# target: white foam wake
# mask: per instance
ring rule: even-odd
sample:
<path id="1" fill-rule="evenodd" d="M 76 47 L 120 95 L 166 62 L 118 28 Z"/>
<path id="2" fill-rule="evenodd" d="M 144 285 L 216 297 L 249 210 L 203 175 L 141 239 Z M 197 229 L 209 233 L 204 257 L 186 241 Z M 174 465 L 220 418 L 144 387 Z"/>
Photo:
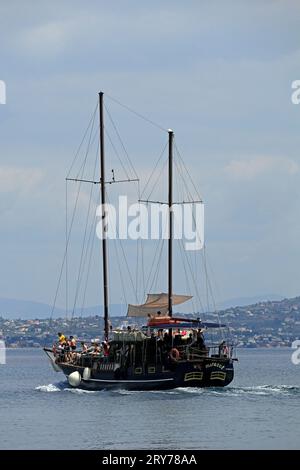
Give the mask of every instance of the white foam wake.
<path id="1" fill-rule="evenodd" d="M 78 388 L 70 388 L 67 383 L 59 383 L 57 384 L 40 385 L 35 388 L 35 390 L 42 392 L 50 393 L 53 392 L 68 392 L 81 395 L 82 394 L 89 394 L 100 393 L 96 391 L 91 391 Z"/>
<path id="2" fill-rule="evenodd" d="M 47 392 L 49 393 L 54 392 L 58 392 L 62 390 L 54 384 L 49 384 L 47 385 L 41 385 L 36 387 L 35 390 L 43 392 Z"/>
<path id="3" fill-rule="evenodd" d="M 210 395 L 237 396 L 245 395 L 250 397 L 257 395 L 263 396 L 296 395 L 300 394 L 300 386 L 290 385 L 259 385 L 255 386 L 240 387 L 208 388 L 203 388 L 191 387 L 187 388 L 181 387 L 169 390 L 153 391 L 132 391 L 124 389 L 117 389 L 109 391 L 114 394 L 124 395 L 149 394 L 175 395 L 186 394 L 203 395 L 201 394 Z M 63 383 L 36 386 L 35 390 L 48 393 L 59 392 L 67 392 L 80 395 L 85 394 L 95 394 L 104 393 L 108 390 L 94 391 L 86 390 L 78 388 L 70 388 L 67 383 L 61 382 Z"/>

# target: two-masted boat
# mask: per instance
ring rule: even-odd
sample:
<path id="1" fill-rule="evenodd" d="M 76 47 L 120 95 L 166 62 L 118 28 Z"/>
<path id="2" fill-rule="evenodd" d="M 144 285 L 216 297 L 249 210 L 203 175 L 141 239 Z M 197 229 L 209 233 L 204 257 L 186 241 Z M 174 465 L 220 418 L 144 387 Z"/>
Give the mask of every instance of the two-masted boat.
<path id="1" fill-rule="evenodd" d="M 93 345 L 83 345 L 82 349 L 71 350 L 60 343 L 44 349 L 55 370 L 63 372 L 71 386 L 91 390 L 109 389 L 118 387 L 133 390 L 158 390 L 179 387 L 224 387 L 233 380 L 234 372 L 233 364 L 236 359 L 233 355 L 233 345 L 224 340 L 212 345 L 207 344 L 205 337 L 209 330 L 223 329 L 225 325 L 218 323 L 201 321 L 200 318 L 173 315 L 173 307 L 189 300 L 191 295 L 175 295 L 173 291 L 173 214 L 172 210 L 173 200 L 173 131 L 168 130 L 168 215 L 169 219 L 168 230 L 168 289 L 166 293 L 148 294 L 145 304 L 128 306 L 128 317 L 145 318 L 145 325 L 134 328 L 130 326 L 119 329 L 112 329 L 109 317 L 107 240 L 104 216 L 102 218 L 102 254 L 103 276 L 104 326 L 104 341 L 95 340 Z M 103 93 L 99 93 L 100 141 L 100 189 L 102 208 L 106 201 L 106 186 L 104 147 L 104 115 Z"/>

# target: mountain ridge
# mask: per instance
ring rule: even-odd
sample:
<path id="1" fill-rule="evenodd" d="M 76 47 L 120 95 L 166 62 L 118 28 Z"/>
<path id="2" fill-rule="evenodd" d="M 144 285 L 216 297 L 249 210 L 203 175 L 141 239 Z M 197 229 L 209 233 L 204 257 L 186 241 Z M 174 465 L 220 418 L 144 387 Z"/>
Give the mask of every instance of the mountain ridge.
<path id="1" fill-rule="evenodd" d="M 48 304 L 36 301 L 6 298 L 2 297 L 0 300 L 0 314 L 3 318 L 22 319 L 26 320 L 39 318 L 40 319 L 52 318 L 65 317 L 66 315 L 65 309 L 58 307 L 53 308 Z M 277 294 L 269 294 L 267 295 L 263 295 L 248 297 L 243 297 L 222 301 L 217 304 L 218 310 L 225 310 L 232 307 L 241 307 L 255 304 L 260 302 L 284 300 L 284 297 Z M 86 317 L 96 315 L 103 315 L 103 305 L 96 305 L 94 306 L 86 307 L 82 309 L 77 307 L 74 311 L 74 315 Z M 110 314 L 112 317 L 121 316 L 125 316 L 128 308 L 123 304 L 110 304 Z M 72 314 L 72 312 L 68 312 L 68 316 Z"/>
<path id="2" fill-rule="evenodd" d="M 28 319 L 44 319 L 52 317 L 54 318 L 65 317 L 66 313 L 65 309 L 58 307 L 53 308 L 48 304 L 35 301 L 7 298 L 0 298 L 0 316 L 5 318 L 30 320 Z M 103 315 L 103 305 L 95 305 L 97 306 L 86 307 L 82 309 L 77 307 L 74 311 L 74 316 L 81 316 Z M 111 304 L 110 311 L 111 316 L 118 316 L 125 315 L 127 310 L 125 306 L 121 304 Z M 72 311 L 68 311 L 68 315 L 72 315 Z"/>

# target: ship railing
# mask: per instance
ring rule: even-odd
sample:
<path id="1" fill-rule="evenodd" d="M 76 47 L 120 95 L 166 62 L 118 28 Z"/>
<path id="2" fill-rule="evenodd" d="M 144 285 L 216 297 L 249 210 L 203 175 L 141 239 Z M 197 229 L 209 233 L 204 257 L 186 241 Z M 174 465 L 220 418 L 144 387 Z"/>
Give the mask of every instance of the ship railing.
<path id="1" fill-rule="evenodd" d="M 207 357 L 209 353 L 208 348 L 202 350 L 198 348 L 190 346 L 186 346 L 185 345 L 181 346 L 177 346 L 176 349 L 178 350 L 179 354 L 179 361 L 182 360 L 194 360 L 201 359 Z"/>
<path id="2" fill-rule="evenodd" d="M 79 349 L 71 350 L 65 350 L 59 347 L 59 343 L 54 344 L 52 349 L 55 359 L 56 363 L 66 363 L 75 364 L 79 366 L 88 366 L 92 365 L 96 358 L 100 362 L 107 363 L 109 360 L 108 356 L 105 356 L 101 353 L 96 353 L 93 351 L 83 351 Z"/>
<path id="3" fill-rule="evenodd" d="M 201 359 L 209 356 L 209 348 L 205 348 L 201 349 L 193 347 L 189 347 L 191 348 L 188 348 L 188 360 L 190 360 Z"/>
<path id="4" fill-rule="evenodd" d="M 233 356 L 233 345 L 226 345 L 226 347 L 220 347 L 220 343 L 217 344 L 211 344 L 202 349 L 196 347 L 191 345 L 183 345 L 175 347 L 179 353 L 179 360 L 194 360 L 206 358 L 208 357 L 217 358 L 231 359 Z"/>
<path id="5" fill-rule="evenodd" d="M 227 358 L 231 359 L 233 357 L 234 353 L 234 347 L 232 344 L 226 343 L 225 344 L 219 343 L 214 343 L 216 344 L 211 344 L 209 345 L 210 353 L 210 357 L 217 358 Z"/>

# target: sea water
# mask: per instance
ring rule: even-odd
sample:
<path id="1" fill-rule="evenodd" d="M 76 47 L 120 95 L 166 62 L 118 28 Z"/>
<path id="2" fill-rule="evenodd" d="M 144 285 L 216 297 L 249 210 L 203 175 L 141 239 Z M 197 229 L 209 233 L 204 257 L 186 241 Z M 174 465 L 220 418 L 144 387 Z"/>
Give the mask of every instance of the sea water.
<path id="1" fill-rule="evenodd" d="M 239 362 L 235 364 L 235 379 L 228 387 L 221 389 L 180 388 L 168 391 L 144 392 L 135 392 L 123 390 L 90 392 L 70 388 L 63 375 L 54 372 L 42 350 L 32 349 L 8 350 L 6 365 L 0 365 L 0 449 L 7 449 L 294 449 L 300 449 L 300 365 L 293 364 L 291 360 L 292 349 L 238 349 Z"/>

